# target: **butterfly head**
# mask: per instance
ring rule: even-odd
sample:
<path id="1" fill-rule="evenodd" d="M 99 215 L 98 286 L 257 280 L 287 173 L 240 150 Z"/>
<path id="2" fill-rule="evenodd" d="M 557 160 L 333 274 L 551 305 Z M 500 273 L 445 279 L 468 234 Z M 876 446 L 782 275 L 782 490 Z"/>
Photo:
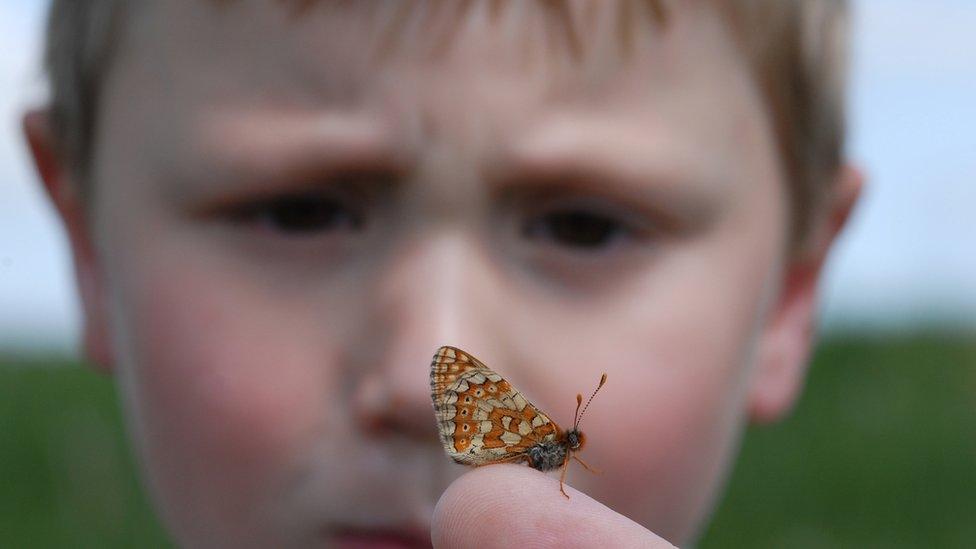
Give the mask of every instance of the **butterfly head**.
<path id="1" fill-rule="evenodd" d="M 566 445 L 569 450 L 576 451 L 580 450 L 585 443 L 585 438 L 584 434 L 575 428 L 566 433 Z"/>

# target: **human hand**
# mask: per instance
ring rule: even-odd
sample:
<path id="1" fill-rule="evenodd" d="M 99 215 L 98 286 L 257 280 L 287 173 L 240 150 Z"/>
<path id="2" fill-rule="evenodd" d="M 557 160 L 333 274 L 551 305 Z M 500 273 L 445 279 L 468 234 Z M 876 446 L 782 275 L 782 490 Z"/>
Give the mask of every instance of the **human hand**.
<path id="1" fill-rule="evenodd" d="M 508 464 L 500 464 L 476 468 L 454 481 L 442 495 L 434 510 L 431 531 L 433 546 L 439 548 L 552 547 L 649 548 L 670 548 L 674 546 L 640 525 L 567 485 L 568 499 L 560 493 L 558 481 L 528 467 Z"/>

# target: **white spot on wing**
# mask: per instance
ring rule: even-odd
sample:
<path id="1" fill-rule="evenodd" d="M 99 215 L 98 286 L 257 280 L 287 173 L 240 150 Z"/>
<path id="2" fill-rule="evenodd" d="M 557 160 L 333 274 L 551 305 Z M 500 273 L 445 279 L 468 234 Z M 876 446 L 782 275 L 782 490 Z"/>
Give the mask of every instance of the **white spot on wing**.
<path id="1" fill-rule="evenodd" d="M 520 395 L 522 394 L 515 394 L 513 397 L 513 401 L 516 407 L 516 410 L 521 411 L 528 405 L 528 403 L 525 398 Z"/>
<path id="2" fill-rule="evenodd" d="M 522 437 L 512 432 L 507 431 L 502 434 L 500 438 L 504 443 L 512 445 L 520 443 Z"/>

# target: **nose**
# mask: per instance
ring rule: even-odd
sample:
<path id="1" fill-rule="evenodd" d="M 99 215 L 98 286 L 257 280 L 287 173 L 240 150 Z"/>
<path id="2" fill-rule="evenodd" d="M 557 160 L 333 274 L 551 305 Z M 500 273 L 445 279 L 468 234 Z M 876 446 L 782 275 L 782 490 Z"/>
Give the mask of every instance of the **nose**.
<path id="1" fill-rule="evenodd" d="M 375 363 L 364 366 L 352 403 L 359 428 L 373 436 L 402 435 L 437 440 L 430 392 L 429 369 L 432 356 L 442 344 L 474 349 L 490 348 L 489 333 L 490 318 L 493 313 L 493 278 L 481 253 L 462 234 L 446 232 L 438 235 L 430 235 L 405 247 L 382 272 L 373 295 L 368 297 L 369 309 L 361 338 Z"/>

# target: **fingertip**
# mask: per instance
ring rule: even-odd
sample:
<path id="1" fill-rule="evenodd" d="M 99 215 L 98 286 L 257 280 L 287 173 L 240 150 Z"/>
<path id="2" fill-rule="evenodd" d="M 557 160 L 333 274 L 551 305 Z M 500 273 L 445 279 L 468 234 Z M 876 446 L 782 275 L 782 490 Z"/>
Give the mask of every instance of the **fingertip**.
<path id="1" fill-rule="evenodd" d="M 532 530 L 537 521 L 534 509 L 539 505 L 546 506 L 552 502 L 566 504 L 568 500 L 559 492 L 558 482 L 529 467 L 507 464 L 498 464 L 474 469 L 455 480 L 442 495 L 434 509 L 431 537 L 434 547 L 491 547 L 516 546 L 533 535 L 526 530 Z M 567 486 L 567 492 L 572 497 L 579 493 Z"/>
<path id="2" fill-rule="evenodd" d="M 474 469 L 454 481 L 443 494 L 435 507 L 432 520 L 431 537 L 434 547 L 501 547 L 524 546 L 560 547 L 567 544 L 579 546 L 643 547 L 660 545 L 666 547 L 671 545 L 636 523 L 567 485 L 565 487 L 568 498 L 561 493 L 558 480 L 525 466 L 499 464 Z"/>

